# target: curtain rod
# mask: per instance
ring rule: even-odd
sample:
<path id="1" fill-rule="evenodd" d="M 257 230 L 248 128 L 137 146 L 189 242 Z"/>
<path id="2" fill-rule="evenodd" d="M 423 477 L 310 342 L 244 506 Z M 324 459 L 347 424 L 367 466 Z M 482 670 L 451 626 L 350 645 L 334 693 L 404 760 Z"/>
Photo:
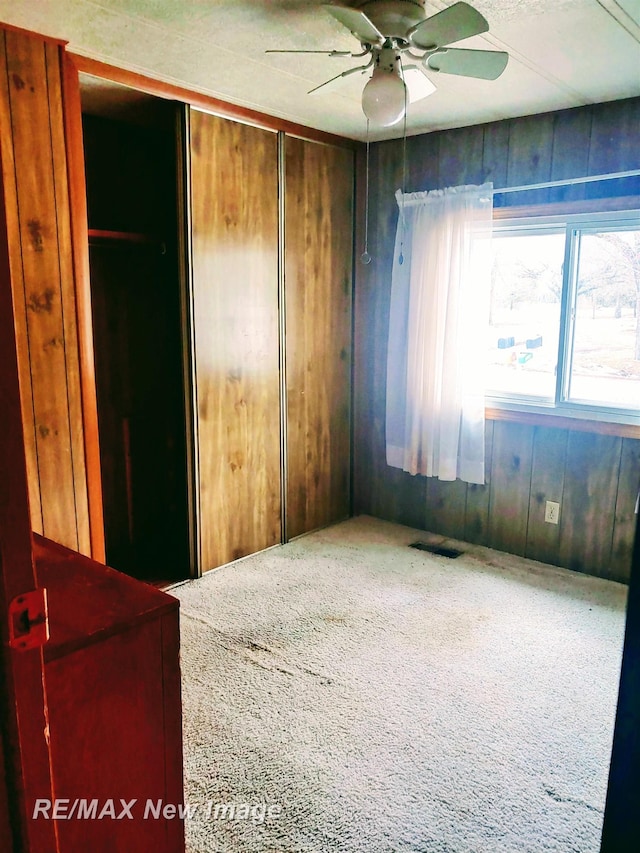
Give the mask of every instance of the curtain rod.
<path id="1" fill-rule="evenodd" d="M 572 185 L 583 183 L 593 182 L 632 177 L 640 175 L 640 168 L 628 171 L 575 178 L 557 180 L 538 183 L 534 184 L 509 187 L 502 189 L 494 189 L 494 194 L 502 194 L 525 191 Z"/>

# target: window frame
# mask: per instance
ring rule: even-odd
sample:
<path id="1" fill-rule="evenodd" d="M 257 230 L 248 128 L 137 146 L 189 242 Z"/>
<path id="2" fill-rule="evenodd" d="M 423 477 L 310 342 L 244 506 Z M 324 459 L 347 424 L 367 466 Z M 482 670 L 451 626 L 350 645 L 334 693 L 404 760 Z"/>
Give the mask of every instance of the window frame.
<path id="1" fill-rule="evenodd" d="M 595 431 L 640 437 L 640 408 L 596 404 L 566 399 L 569 384 L 575 317 L 574 311 L 579 238 L 575 235 L 583 228 L 587 231 L 640 228 L 640 200 L 634 197 L 631 201 L 633 206 L 610 209 L 610 205 L 602 203 L 602 209 L 593 209 L 593 202 L 584 210 L 587 205 L 550 205 L 526 208 L 498 208 L 494 210 L 494 233 L 565 233 L 565 248 L 558 348 L 558 364 L 554 399 L 539 398 L 529 395 L 485 393 L 486 416 L 491 419 L 510 420 L 561 426 L 555 419 L 562 420 L 563 426 L 572 425 L 577 429 L 585 429 L 587 421 Z"/>

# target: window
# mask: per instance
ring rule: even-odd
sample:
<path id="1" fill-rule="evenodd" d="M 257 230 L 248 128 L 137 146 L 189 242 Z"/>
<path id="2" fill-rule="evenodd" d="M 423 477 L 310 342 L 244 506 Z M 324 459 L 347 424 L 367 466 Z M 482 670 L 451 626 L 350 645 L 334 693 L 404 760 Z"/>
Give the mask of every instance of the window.
<path id="1" fill-rule="evenodd" d="M 545 217 L 497 222 L 494 227 L 487 394 L 491 403 L 588 417 L 640 423 L 640 212 L 597 215 L 587 214 L 561 218 Z"/>

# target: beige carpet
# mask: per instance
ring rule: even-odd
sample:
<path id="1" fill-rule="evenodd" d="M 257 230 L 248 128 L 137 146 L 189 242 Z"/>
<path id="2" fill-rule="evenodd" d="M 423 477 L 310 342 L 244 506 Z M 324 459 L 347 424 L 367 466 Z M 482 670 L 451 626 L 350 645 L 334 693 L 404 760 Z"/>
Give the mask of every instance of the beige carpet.
<path id="1" fill-rule="evenodd" d="M 185 826 L 190 853 L 542 853 L 596 853 L 599 847 L 624 627 L 625 587 L 475 546 L 461 545 L 466 553 L 455 561 L 407 548 L 415 539 L 443 539 L 363 516 L 221 569 L 173 590 L 181 600 L 186 799 L 194 811 Z"/>

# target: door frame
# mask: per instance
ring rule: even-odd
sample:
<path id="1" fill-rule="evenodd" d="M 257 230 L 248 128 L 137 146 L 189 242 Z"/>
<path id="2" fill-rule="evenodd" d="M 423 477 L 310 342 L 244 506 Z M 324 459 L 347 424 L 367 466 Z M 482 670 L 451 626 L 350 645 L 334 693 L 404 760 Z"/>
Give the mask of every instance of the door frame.
<path id="1" fill-rule="evenodd" d="M 85 447 L 92 545 L 92 559 L 106 563 L 104 516 L 99 436 L 89 255 L 89 237 L 82 121 L 82 111 L 79 74 L 81 69 L 76 57 L 66 53 L 63 79 L 65 108 L 65 125 L 71 204 L 72 234 L 76 290 Z M 188 136 L 188 111 L 176 109 L 176 174 L 179 268 L 180 331 L 182 352 L 183 400 L 185 419 L 187 528 L 190 578 L 201 577 L 199 538 L 200 525 L 196 426 L 197 422 L 193 357 L 193 296 L 190 259 L 188 175 L 188 153 L 186 147 Z M 102 65 L 98 69 L 83 72 L 104 80 L 119 83 L 118 77 L 104 74 Z M 167 100 L 176 100 L 167 95 L 135 86 L 139 91 Z"/>
<path id="2" fill-rule="evenodd" d="M 64 106 L 63 115 L 65 130 L 74 274 L 76 290 L 76 304 L 83 428 L 91 544 L 91 557 L 101 563 L 105 563 L 105 541 L 95 368 L 89 268 L 88 224 L 79 78 L 77 68 L 66 51 L 63 56 L 62 79 Z"/>
<path id="3" fill-rule="evenodd" d="M 183 398 L 186 432 L 187 482 L 187 513 L 190 559 L 190 576 L 192 580 L 202 576 L 201 523 L 198 421 L 198 405 L 195 369 L 195 330 L 191 219 L 190 105 L 181 103 L 176 116 L 176 138 L 178 246 L 180 278 L 179 285 L 183 380 Z"/>

